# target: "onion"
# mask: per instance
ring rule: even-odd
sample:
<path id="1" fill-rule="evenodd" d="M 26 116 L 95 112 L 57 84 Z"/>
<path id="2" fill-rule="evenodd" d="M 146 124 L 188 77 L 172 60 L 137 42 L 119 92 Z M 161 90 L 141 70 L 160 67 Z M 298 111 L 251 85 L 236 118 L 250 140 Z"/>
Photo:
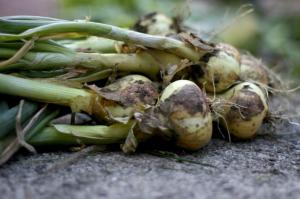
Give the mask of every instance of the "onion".
<path id="1" fill-rule="evenodd" d="M 254 137 L 256 134 L 268 112 L 268 107 L 266 95 L 259 86 L 253 83 L 245 82 L 237 85 L 232 88 L 223 94 L 218 96 L 221 100 L 221 104 L 212 107 L 219 117 L 221 121 L 221 125 L 228 129 L 229 133 L 233 135 L 237 138 L 244 139 L 248 139 Z"/>
<path id="2" fill-rule="evenodd" d="M 155 134 L 169 141 L 173 141 L 179 147 L 189 150 L 197 150 L 206 145 L 210 141 L 212 134 L 212 120 L 210 111 L 204 94 L 196 84 L 187 80 L 178 80 L 168 85 L 163 91 L 157 106 L 149 113 L 144 115 L 140 124 L 140 128 L 142 132 Z"/>
<path id="3" fill-rule="evenodd" d="M 204 67 L 202 67 L 203 73 L 197 78 L 197 82 L 201 83 L 205 88 L 209 92 L 220 92 L 225 90 L 234 84 L 239 79 L 240 69 L 240 55 L 237 49 L 228 44 L 220 43 L 215 46 L 214 52 L 208 54 L 201 59 L 204 63 Z"/>
<path id="4" fill-rule="evenodd" d="M 265 68 L 266 68 L 261 61 L 250 55 L 242 55 L 241 58 L 241 69 L 240 76 L 241 80 L 246 81 L 254 81 L 261 84 L 268 85 L 269 83 L 268 73 Z"/>

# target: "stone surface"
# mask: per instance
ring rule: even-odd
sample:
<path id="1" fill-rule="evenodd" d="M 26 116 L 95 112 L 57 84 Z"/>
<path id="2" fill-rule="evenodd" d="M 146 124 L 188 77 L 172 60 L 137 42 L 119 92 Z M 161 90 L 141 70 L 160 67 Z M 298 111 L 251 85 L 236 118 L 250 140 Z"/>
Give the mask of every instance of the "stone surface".
<path id="1" fill-rule="evenodd" d="M 283 136 L 272 136 L 268 135 L 259 137 L 252 142 L 230 143 L 216 139 L 212 141 L 210 145 L 196 153 L 181 154 L 180 157 L 197 162 L 179 162 L 171 158 L 163 158 L 144 152 L 129 156 L 116 151 L 110 151 L 87 153 L 75 158 L 73 154 L 68 152 L 42 153 L 34 156 L 27 154 L 20 154 L 0 169 L 0 191 L 3 198 L 42 198 L 46 199 L 59 198 L 63 199 L 96 198 L 212 198 L 278 198 L 298 198 L 300 194 L 300 147 L 299 136 L 294 137 L 298 139 L 288 139 Z M 73 161 L 67 161 L 73 158 Z"/>
<path id="2" fill-rule="evenodd" d="M 274 133 L 271 127 L 266 127 L 266 133 L 251 141 L 230 143 L 216 138 L 205 148 L 195 153 L 179 153 L 179 157 L 187 160 L 180 162 L 173 158 L 158 157 L 146 151 L 141 151 L 133 155 L 125 155 L 117 150 L 81 152 L 75 154 L 67 151 L 43 152 L 36 155 L 32 155 L 23 152 L 18 154 L 0 169 L 0 198 L 20 199 L 24 198 L 49 199 L 58 198 L 62 199 L 99 198 L 123 199 L 142 198 L 203 198 L 207 199 L 218 198 L 256 198 L 268 199 L 299 198 L 300 194 L 300 132 L 299 127 L 282 122 Z"/>

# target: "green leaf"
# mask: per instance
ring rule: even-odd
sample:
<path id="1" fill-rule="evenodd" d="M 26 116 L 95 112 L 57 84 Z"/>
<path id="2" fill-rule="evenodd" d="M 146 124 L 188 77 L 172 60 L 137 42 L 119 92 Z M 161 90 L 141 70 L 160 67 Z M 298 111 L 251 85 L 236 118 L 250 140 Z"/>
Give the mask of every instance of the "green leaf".
<path id="1" fill-rule="evenodd" d="M 19 105 L 16 106 L 4 112 L 0 115 L 0 138 L 2 138 L 15 129 L 16 121 L 16 117 L 19 107 Z M 31 117 L 32 117 L 34 113 L 38 110 L 38 104 L 33 102 L 26 101 L 24 104 L 22 112 L 21 124 L 27 120 Z"/>
<path id="2" fill-rule="evenodd" d="M 0 99 L 0 118 L 4 112 L 5 113 L 9 108 L 8 105 L 6 101 L 2 99 L 1 101 Z M 0 96 L 1 98 L 3 97 L 1 96 Z"/>

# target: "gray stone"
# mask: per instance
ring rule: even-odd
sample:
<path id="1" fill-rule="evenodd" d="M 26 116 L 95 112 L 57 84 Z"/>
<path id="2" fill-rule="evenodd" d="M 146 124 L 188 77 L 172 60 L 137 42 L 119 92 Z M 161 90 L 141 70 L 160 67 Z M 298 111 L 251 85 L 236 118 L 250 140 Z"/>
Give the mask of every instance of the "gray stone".
<path id="1" fill-rule="evenodd" d="M 125 155 L 119 151 L 106 150 L 104 151 L 74 154 L 70 152 L 43 152 L 36 155 L 32 155 L 23 152 L 18 154 L 0 169 L 0 198 L 21 199 L 25 198 L 42 199 L 49 199 L 58 198 L 62 199 L 99 198 L 123 199 L 142 198 L 197 198 L 201 199 L 224 198 L 248 198 L 265 199 L 300 198 L 300 155 L 299 142 L 300 134 L 299 127 L 282 122 L 277 128 L 279 132 L 272 132 L 271 128 L 267 127 L 267 131 L 252 141 L 230 143 L 216 138 L 205 148 L 194 153 L 180 153 L 179 157 L 187 159 L 192 161 L 177 162 L 174 158 L 163 158 L 141 151 L 133 155 Z"/>

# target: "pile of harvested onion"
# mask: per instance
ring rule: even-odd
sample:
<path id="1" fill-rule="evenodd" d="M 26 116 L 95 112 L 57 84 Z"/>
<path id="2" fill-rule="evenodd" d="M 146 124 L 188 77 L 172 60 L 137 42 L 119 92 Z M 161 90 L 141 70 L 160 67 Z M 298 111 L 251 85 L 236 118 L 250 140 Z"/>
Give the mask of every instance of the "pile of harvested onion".
<path id="1" fill-rule="evenodd" d="M 180 26 L 176 21 L 161 14 L 152 13 L 142 17 L 134 26 L 133 31 L 105 24 L 83 21 L 69 21 L 45 17 L 29 16 L 0 17 L 0 92 L 2 96 L 0 103 L 0 119 L 3 131 L 0 135 L 0 163 L 5 163 L 22 145 L 33 152 L 35 146 L 55 146 L 59 145 L 72 146 L 98 144 L 120 144 L 123 151 L 127 153 L 134 152 L 139 144 L 152 138 L 167 141 L 186 150 L 197 150 L 208 144 L 213 134 L 213 125 L 220 125 L 225 132 L 238 139 L 249 139 L 254 137 L 268 114 L 268 94 L 264 88 L 272 86 L 272 76 L 261 62 L 249 55 L 243 55 L 233 46 L 223 43 L 214 44 L 204 41 Z M 22 101 L 19 105 L 13 102 L 17 99 Z M 24 105 L 23 99 L 29 100 Z"/>

